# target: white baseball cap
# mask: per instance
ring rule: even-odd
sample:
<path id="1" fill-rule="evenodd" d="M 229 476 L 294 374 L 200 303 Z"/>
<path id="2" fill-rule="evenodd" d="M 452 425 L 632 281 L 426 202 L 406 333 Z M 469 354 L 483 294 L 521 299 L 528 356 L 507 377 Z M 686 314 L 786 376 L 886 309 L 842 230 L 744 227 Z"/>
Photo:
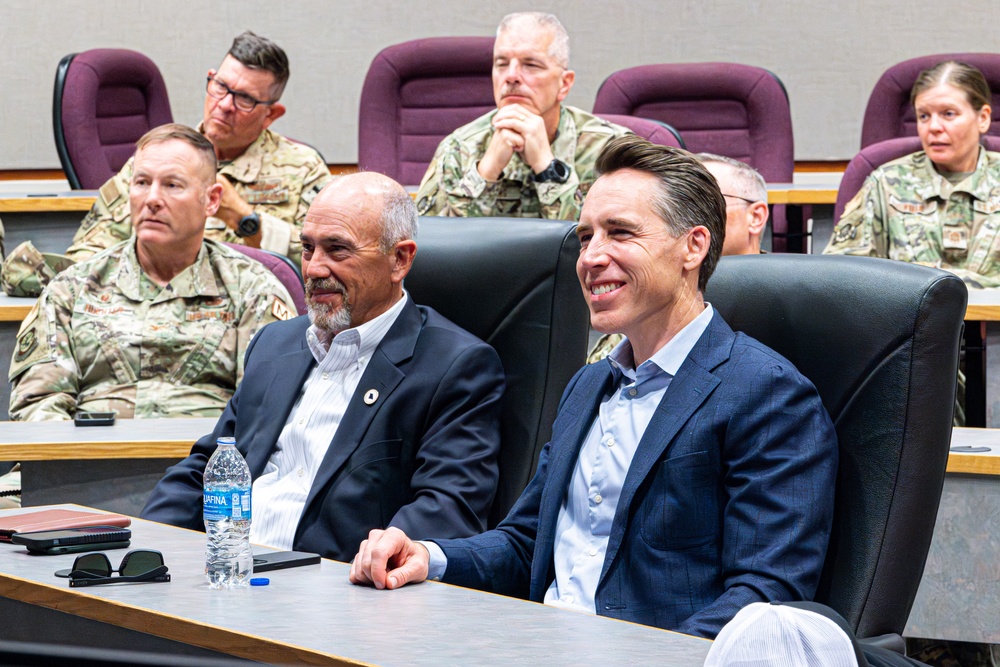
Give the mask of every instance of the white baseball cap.
<path id="1" fill-rule="evenodd" d="M 706 658 L 705 667 L 868 667 L 868 663 L 844 620 L 831 609 L 815 603 L 752 603 L 740 611 L 719 633 Z M 807 606 L 817 611 L 800 608 Z"/>

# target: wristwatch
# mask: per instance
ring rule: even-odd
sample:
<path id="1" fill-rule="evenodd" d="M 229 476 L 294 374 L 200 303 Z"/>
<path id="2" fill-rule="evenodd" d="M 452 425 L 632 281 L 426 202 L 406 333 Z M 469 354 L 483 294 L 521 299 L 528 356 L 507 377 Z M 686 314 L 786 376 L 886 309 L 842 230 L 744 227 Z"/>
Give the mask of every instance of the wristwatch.
<path id="1" fill-rule="evenodd" d="M 238 224 L 235 232 L 237 236 L 242 238 L 251 237 L 257 234 L 260 229 L 260 216 L 255 212 L 243 217 Z"/>
<path id="2" fill-rule="evenodd" d="M 549 182 L 564 183 L 569 179 L 571 171 L 568 165 L 558 159 L 554 158 L 548 166 L 541 172 L 533 175 L 533 180 L 537 183 Z"/>

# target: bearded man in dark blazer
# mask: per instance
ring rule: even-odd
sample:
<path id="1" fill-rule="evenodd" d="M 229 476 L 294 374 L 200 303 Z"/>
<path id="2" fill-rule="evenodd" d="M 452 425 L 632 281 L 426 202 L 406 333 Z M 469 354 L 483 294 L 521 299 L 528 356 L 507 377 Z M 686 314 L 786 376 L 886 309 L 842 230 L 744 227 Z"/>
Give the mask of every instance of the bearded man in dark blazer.
<path id="1" fill-rule="evenodd" d="M 253 477 L 251 541 L 278 548 L 317 552 L 332 559 L 349 560 L 370 529 L 394 527 L 422 537 L 463 537 L 484 531 L 498 476 L 499 417 L 504 381 L 500 359 L 492 348 L 431 309 L 415 305 L 402 286 L 416 252 L 416 209 L 409 195 L 395 182 L 379 174 L 365 173 L 338 178 L 320 192 L 308 211 L 302 231 L 303 269 L 309 315 L 262 329 L 247 348 L 244 379 L 212 433 L 195 444 L 189 457 L 170 469 L 150 495 L 142 518 L 202 530 L 203 472 L 219 437 L 234 436 Z"/>

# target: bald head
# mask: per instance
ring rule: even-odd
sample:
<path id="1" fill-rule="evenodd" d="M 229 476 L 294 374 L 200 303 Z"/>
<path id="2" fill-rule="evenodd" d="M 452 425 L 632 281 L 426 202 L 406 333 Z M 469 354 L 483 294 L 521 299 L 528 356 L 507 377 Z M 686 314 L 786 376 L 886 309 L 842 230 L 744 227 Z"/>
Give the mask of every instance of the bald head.
<path id="1" fill-rule="evenodd" d="M 412 199 L 398 183 L 380 174 L 366 172 L 337 178 L 324 188 L 313 201 L 306 216 L 301 234 L 303 247 L 302 266 L 310 318 L 319 329 L 333 334 L 358 326 L 384 313 L 402 297 L 402 281 L 409 270 L 416 250 L 415 236 L 417 215 Z"/>
<path id="2" fill-rule="evenodd" d="M 417 212 L 412 199 L 402 186 L 387 176 L 372 172 L 362 172 L 336 178 L 318 194 L 310 208 L 308 215 L 322 215 L 327 209 L 348 212 L 355 216 L 374 219 L 379 231 L 380 249 L 388 253 L 397 242 L 414 238 L 417 230 Z"/>

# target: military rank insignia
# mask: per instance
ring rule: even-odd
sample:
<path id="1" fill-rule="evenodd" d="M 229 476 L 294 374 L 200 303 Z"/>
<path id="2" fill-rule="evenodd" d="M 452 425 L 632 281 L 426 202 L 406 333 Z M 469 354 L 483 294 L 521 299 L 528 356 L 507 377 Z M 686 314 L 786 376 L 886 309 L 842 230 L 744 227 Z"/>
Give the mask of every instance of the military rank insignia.
<path id="1" fill-rule="evenodd" d="M 272 307 L 272 315 L 279 320 L 286 320 L 291 319 L 292 315 L 291 311 L 286 304 L 285 304 L 279 299 L 275 297 Z"/>

